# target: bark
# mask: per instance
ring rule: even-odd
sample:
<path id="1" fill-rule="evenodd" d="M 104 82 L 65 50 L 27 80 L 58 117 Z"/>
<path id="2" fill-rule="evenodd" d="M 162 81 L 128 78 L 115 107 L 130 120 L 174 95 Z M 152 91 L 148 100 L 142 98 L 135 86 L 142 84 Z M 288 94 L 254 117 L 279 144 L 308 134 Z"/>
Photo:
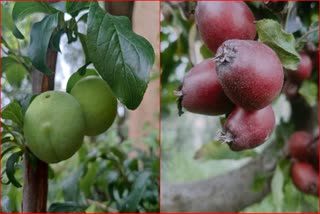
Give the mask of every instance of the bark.
<path id="1" fill-rule="evenodd" d="M 133 11 L 134 2 L 121 2 L 112 1 L 108 2 L 105 2 L 105 7 L 106 11 L 107 11 L 113 15 L 120 16 L 127 16 L 130 20 L 132 19 L 132 15 Z"/>
<path id="2" fill-rule="evenodd" d="M 32 164 L 31 160 L 29 158 L 28 154 L 24 154 L 24 186 L 23 193 L 22 212 L 46 212 L 47 197 L 48 189 L 48 165 L 40 160 L 36 159 L 36 164 Z M 33 70 L 31 74 L 32 84 L 32 89 L 34 94 L 54 89 L 54 74 L 50 75 L 45 75 L 37 70 Z M 57 52 L 52 50 L 48 49 L 47 54 L 47 64 L 49 68 L 53 71 L 55 71 L 57 56 Z"/>
<path id="3" fill-rule="evenodd" d="M 220 212 L 224 211 L 233 212 L 242 210 L 247 206 L 260 201 L 270 192 L 270 182 L 272 177 L 272 173 L 276 165 L 279 156 L 275 155 L 272 151 L 276 145 L 272 144 L 263 154 L 254 159 L 244 166 L 238 169 L 234 170 L 222 175 L 213 177 L 206 180 L 191 183 L 179 184 L 161 184 L 161 212 Z M 265 176 L 267 177 L 264 184 L 257 190 L 253 190 L 254 179 L 258 176 Z"/>

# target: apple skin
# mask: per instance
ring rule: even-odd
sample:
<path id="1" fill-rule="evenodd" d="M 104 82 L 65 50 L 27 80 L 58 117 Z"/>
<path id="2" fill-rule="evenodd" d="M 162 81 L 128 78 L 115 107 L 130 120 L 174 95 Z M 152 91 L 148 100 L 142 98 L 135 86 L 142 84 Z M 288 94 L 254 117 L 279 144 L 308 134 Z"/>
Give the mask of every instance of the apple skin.
<path id="1" fill-rule="evenodd" d="M 79 102 L 85 117 L 85 125 L 86 123 L 85 135 L 90 136 L 94 136 L 102 133 L 106 131 L 113 123 L 117 114 L 117 100 L 109 86 L 104 80 L 97 76 L 89 76 L 80 80 L 75 84 L 71 90 L 70 94 Z"/>
<path id="2" fill-rule="evenodd" d="M 267 106 L 279 95 L 282 88 L 284 78 L 284 74 L 281 62 L 275 52 L 269 47 L 260 42 L 244 40 L 228 40 L 222 44 L 219 48 L 215 58 L 217 75 L 221 85 L 225 93 L 232 102 L 248 111 L 252 111 L 261 109 Z"/>
<path id="3" fill-rule="evenodd" d="M 291 81 L 293 81 L 297 83 L 300 83 L 305 80 L 309 78 L 311 74 L 312 70 L 312 61 L 308 54 L 302 52 L 301 54 L 300 52 L 300 62 L 299 62 L 297 70 L 293 71 L 289 71 L 289 75 L 288 75 Z"/>
<path id="4" fill-rule="evenodd" d="M 199 31 L 204 42 L 209 49 L 215 54 L 220 45 L 225 41 L 230 39 L 234 39 L 253 40 L 256 35 L 256 30 L 254 22 L 254 18 L 253 14 L 247 5 L 243 2 L 227 2 L 199 1 L 195 10 L 195 18 Z"/>
<path id="5" fill-rule="evenodd" d="M 311 164 L 304 162 L 294 162 L 291 168 L 291 177 L 293 182 L 297 188 L 301 191 L 305 193 L 310 194 L 317 196 L 318 196 L 318 172 L 313 168 Z"/>
<path id="6" fill-rule="evenodd" d="M 85 125 L 84 116 L 80 105 L 74 97 L 64 92 L 56 91 L 47 91 L 37 96 L 31 103 L 26 112 L 24 119 L 24 135 L 26 140 L 26 144 L 32 153 L 41 160 L 47 163 L 56 163 L 68 159 L 81 147 L 84 137 Z"/>
<path id="7" fill-rule="evenodd" d="M 190 112 L 206 115 L 219 115 L 223 114 L 230 113 L 234 107 L 234 105 L 224 93 L 222 88 L 218 80 L 215 68 L 215 62 L 211 59 L 207 59 L 202 62 L 194 66 L 185 76 L 182 85 L 181 89 L 182 95 L 182 106 Z"/>
<path id="8" fill-rule="evenodd" d="M 310 144 L 312 139 L 312 135 L 304 131 L 297 131 L 291 135 L 288 141 L 288 147 L 289 153 L 291 157 L 301 161 L 306 161 L 308 160 L 309 152 L 309 148 L 308 150 L 309 144 Z"/>
<path id="9" fill-rule="evenodd" d="M 272 133 L 275 125 L 275 118 L 273 110 L 271 105 L 270 105 L 260 110 L 248 112 L 240 107 L 236 107 L 227 118 L 227 119 L 224 125 L 224 130 L 220 137 L 220 141 L 224 142 L 228 144 L 231 150 L 236 151 L 240 151 L 254 148 L 260 145 L 266 141 Z"/>

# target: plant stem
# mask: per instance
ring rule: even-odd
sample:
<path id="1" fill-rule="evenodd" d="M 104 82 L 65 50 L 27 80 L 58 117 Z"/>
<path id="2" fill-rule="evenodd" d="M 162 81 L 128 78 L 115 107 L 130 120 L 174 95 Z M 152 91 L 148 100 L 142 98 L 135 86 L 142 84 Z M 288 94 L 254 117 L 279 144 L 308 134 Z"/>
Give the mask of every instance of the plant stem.
<path id="1" fill-rule="evenodd" d="M 23 193 L 22 212 L 46 212 L 47 199 L 48 187 L 48 164 L 41 161 L 37 159 L 35 165 L 29 158 L 29 156 L 26 152 L 24 155 L 24 186 Z M 32 79 L 32 83 L 33 93 L 39 93 L 50 90 L 54 89 L 54 74 L 50 75 L 45 75 L 36 70 L 33 70 L 31 75 Z M 57 56 L 57 52 L 48 48 L 47 53 L 47 64 L 50 69 L 54 71 L 56 66 Z"/>

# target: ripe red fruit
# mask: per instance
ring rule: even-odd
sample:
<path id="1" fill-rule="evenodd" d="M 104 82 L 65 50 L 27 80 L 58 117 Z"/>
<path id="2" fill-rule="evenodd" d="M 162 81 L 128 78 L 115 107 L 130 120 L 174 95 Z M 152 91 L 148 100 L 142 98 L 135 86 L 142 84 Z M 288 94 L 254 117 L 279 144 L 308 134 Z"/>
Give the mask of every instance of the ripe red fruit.
<path id="1" fill-rule="evenodd" d="M 319 152 L 318 141 L 313 141 L 308 147 L 308 153 L 309 161 L 313 166 L 316 170 L 319 170 Z"/>
<path id="2" fill-rule="evenodd" d="M 291 175 L 293 182 L 297 188 L 301 191 L 305 193 L 316 195 L 318 196 L 318 174 L 314 168 L 308 163 L 302 162 L 295 162 L 291 168 Z"/>
<path id="3" fill-rule="evenodd" d="M 270 48 L 262 43 L 256 41 L 238 40 L 228 40 L 221 45 L 218 50 L 215 58 L 216 62 L 216 69 L 219 80 L 224 91 L 231 101 L 236 104 L 247 110 L 256 110 L 261 109 L 269 105 L 276 96 L 280 93 L 283 83 L 284 76 L 281 62 L 274 51 Z"/>
<path id="4" fill-rule="evenodd" d="M 195 113 L 207 115 L 219 115 L 231 112 L 234 106 L 234 105 L 227 97 L 224 93 L 222 88 L 218 80 L 215 68 L 215 63 L 212 59 L 208 59 L 194 66 L 185 76 L 181 87 L 180 88 L 181 90 L 176 94 L 181 97 L 179 99 L 180 104 L 189 111 Z"/>
<path id="5" fill-rule="evenodd" d="M 228 117 L 224 125 L 224 130 L 219 137 L 219 140 L 228 144 L 231 150 L 238 151 L 254 148 L 260 145 L 268 139 L 272 132 L 275 124 L 275 118 L 273 110 L 270 105 L 260 110 L 250 112 L 246 111 L 240 107 L 236 107 Z"/>
<path id="6" fill-rule="evenodd" d="M 291 157 L 297 159 L 301 161 L 307 161 L 309 157 L 308 158 L 309 154 L 308 147 L 312 139 L 312 135 L 304 131 L 298 131 L 291 135 L 288 141 L 288 147 L 289 153 Z"/>
<path id="7" fill-rule="evenodd" d="M 238 39 L 251 40 L 255 38 L 256 32 L 254 21 L 254 17 L 251 11 L 247 5 L 243 2 L 216 2 L 202 1 L 197 3 L 197 6 L 195 10 L 195 17 L 198 28 L 202 38 L 204 42 L 210 50 L 215 53 L 219 46 L 225 41 L 231 39 Z"/>
<path id="8" fill-rule="evenodd" d="M 289 71 L 289 78 L 294 81 L 298 83 L 302 82 L 302 81 L 307 79 L 310 77 L 312 69 L 312 62 L 310 57 L 305 53 L 300 53 L 300 58 L 301 58 L 296 71 Z"/>

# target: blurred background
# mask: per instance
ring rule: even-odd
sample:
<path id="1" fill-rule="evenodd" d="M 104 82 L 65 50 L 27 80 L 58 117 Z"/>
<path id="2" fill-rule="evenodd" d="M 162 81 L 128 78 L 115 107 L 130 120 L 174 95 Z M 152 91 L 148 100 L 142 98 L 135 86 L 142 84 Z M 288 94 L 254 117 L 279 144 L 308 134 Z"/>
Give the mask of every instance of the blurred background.
<path id="1" fill-rule="evenodd" d="M 283 146 L 292 132 L 299 129 L 305 129 L 317 136 L 318 134 L 318 30 L 308 36 L 302 48 L 308 52 L 315 62 L 311 78 L 300 87 L 298 97 L 293 100 L 282 93 L 273 103 L 277 127 L 270 138 L 262 145 L 247 152 L 236 153 L 229 150 L 228 146 L 215 142 L 215 138 L 222 129 L 221 125 L 226 116 L 206 116 L 185 111 L 182 116 L 178 117 L 177 98 L 172 91 L 178 89 L 186 73 L 195 65 L 206 59 L 215 56 L 206 48 L 201 39 L 194 18 L 195 2 L 161 2 L 161 114 L 161 210 L 174 211 L 186 209 L 188 203 L 181 198 L 184 193 L 186 198 L 191 201 L 197 200 L 193 194 L 201 194 L 198 187 L 202 181 L 208 184 L 210 180 L 244 166 L 255 157 L 259 156 L 275 140 Z M 289 33 L 293 33 L 297 40 L 313 28 L 318 29 L 318 11 L 319 4 L 315 2 L 284 2 L 266 5 L 262 2 L 247 2 L 255 17 L 256 21 L 265 18 L 276 20 L 280 23 L 286 20 L 285 30 Z M 278 186 L 279 190 L 269 189 L 258 203 L 252 203 L 237 211 L 260 212 L 291 211 L 318 211 L 318 198 L 299 192 L 292 183 L 288 170 L 291 161 L 285 160 L 287 166 L 283 168 L 281 179 L 273 179 L 273 184 Z M 232 203 L 228 205 L 229 198 L 213 198 L 207 194 L 213 204 L 219 200 L 231 209 Z M 293 112 L 298 113 L 294 106 L 301 106 L 302 102 L 304 107 L 298 114 L 303 116 L 292 118 Z M 270 180 L 256 178 L 254 184 L 258 186 L 264 183 L 270 182 Z M 177 198 L 174 206 L 170 201 L 174 199 L 174 190 L 181 197 Z M 290 14 L 283 17 L 284 13 L 280 13 L 286 6 Z M 224 185 L 218 190 L 223 192 Z M 249 197 L 246 192 L 242 197 Z M 215 211 L 205 209 L 201 211 Z"/>
<path id="2" fill-rule="evenodd" d="M 83 146 L 72 158 L 57 164 L 50 164 L 48 206 L 50 211 L 60 211 L 115 212 L 123 210 L 124 201 L 130 201 L 133 195 L 139 193 L 131 205 L 135 211 L 144 212 L 157 212 L 159 208 L 159 115 L 160 108 L 159 81 L 159 2 L 99 2 L 100 6 L 111 14 L 126 16 L 132 21 L 133 31 L 147 39 L 152 45 L 156 54 L 156 60 L 151 72 L 150 81 L 147 91 L 139 108 L 134 111 L 129 111 L 120 102 L 118 106 L 118 116 L 111 128 L 101 135 L 94 137 L 86 137 Z M 61 38 L 56 69 L 55 82 L 55 90 L 65 91 L 69 77 L 85 64 L 85 57 L 79 39 L 72 43 L 68 43 L 68 37 L 64 34 Z M 2 86 L 1 97 L 2 108 L 14 100 L 22 101 L 28 95 L 32 93 L 30 72 L 20 64 L 8 67 L 2 66 L 1 82 Z M 2 58 L 14 53 L 19 56 L 26 56 L 30 41 L 30 33 L 32 24 L 41 20 L 45 14 L 36 13 L 15 24 L 25 37 L 22 41 L 15 38 L 6 27 L 4 17 L 2 27 Z M 5 185 L 7 181 L 6 175 L 2 171 L 2 212 L 17 212 L 21 210 L 22 188 L 17 188 L 11 184 Z M 87 10 L 79 13 L 76 18 L 79 32 L 86 34 L 87 24 L 80 19 Z M 2 2 L 2 9 L 11 14 L 15 2 Z M 17 164 L 16 178 L 22 185 L 22 164 Z M 1 157 L 3 167 L 13 151 Z M 52 5 L 58 9 L 64 2 L 57 2 Z M 64 19 L 68 21 L 72 17 L 66 14 Z M 7 148 L 2 147 L 2 152 Z M 89 68 L 93 68 L 92 64 Z"/>

